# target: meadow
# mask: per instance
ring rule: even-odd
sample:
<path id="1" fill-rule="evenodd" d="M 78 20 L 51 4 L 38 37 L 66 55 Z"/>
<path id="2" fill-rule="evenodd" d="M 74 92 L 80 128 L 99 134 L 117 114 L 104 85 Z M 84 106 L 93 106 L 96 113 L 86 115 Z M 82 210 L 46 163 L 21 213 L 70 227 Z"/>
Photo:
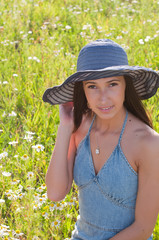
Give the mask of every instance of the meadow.
<path id="1" fill-rule="evenodd" d="M 57 203 L 49 201 L 46 194 L 45 176 L 52 152 L 54 147 L 59 120 L 58 111 L 58 106 L 52 106 L 42 101 L 42 96 L 47 87 L 62 83 L 67 77 L 75 72 L 78 53 L 82 46 L 93 40 L 103 38 L 110 38 L 123 46 L 129 57 L 129 64 L 143 66 L 158 70 L 159 66 L 159 0 L 60 0 L 0 0 L 0 89 L 1 93 L 0 100 L 0 239 L 57 240 L 70 239 L 78 214 L 78 192 L 74 183 L 71 191 L 63 201 Z M 144 103 L 152 117 L 155 131 L 159 132 L 159 90 L 156 95 Z M 153 232 L 154 240 L 159 240 L 159 219 Z"/>

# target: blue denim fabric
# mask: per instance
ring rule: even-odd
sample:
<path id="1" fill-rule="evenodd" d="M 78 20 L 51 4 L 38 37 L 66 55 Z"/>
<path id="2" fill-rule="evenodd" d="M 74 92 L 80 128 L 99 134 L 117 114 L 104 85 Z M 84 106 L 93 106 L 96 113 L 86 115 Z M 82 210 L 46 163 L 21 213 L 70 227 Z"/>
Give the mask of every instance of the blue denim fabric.
<path id="1" fill-rule="evenodd" d="M 78 147 L 74 167 L 74 179 L 79 191 L 79 209 L 80 213 L 73 232 L 72 233 L 72 240 L 107 240 L 109 239 L 133 223 L 135 218 L 135 208 L 138 186 L 138 176 L 127 160 L 121 148 L 120 144 L 127 120 L 128 114 L 127 112 L 118 143 L 111 155 L 97 174 L 95 174 L 95 171 L 92 158 L 90 146 L 90 133 L 95 117 L 92 122 L 89 131 Z M 148 240 L 152 240 L 151 236 Z"/>

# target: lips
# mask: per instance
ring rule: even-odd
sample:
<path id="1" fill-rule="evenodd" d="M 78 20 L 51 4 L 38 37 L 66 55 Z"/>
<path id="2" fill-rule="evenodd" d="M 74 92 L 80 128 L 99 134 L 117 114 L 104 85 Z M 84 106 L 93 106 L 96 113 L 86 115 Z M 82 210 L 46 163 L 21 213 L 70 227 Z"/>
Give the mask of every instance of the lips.
<path id="1" fill-rule="evenodd" d="M 108 111 L 112 109 L 113 107 L 114 106 L 110 106 L 106 107 L 99 107 L 97 108 L 101 111 Z"/>

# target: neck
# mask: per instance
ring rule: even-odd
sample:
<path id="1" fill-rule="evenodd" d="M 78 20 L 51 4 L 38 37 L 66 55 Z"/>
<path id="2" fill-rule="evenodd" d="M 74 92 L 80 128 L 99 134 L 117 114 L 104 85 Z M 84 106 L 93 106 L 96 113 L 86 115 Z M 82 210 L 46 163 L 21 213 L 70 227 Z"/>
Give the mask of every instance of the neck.
<path id="1" fill-rule="evenodd" d="M 112 133 L 116 133 L 122 130 L 121 129 L 121 128 L 123 124 L 126 114 L 126 110 L 124 107 L 122 110 L 113 117 L 109 119 L 103 119 L 96 115 L 96 117 L 94 127 L 95 131 L 99 133 L 99 134 Z"/>

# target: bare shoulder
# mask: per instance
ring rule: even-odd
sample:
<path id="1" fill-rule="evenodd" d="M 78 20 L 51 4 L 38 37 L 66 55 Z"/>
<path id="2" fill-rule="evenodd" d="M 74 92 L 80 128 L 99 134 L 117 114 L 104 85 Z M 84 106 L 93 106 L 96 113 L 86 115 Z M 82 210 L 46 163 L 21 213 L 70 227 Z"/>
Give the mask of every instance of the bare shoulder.
<path id="1" fill-rule="evenodd" d="M 149 156 L 150 158 L 151 154 L 153 156 L 155 156 L 157 153 L 159 157 L 159 134 L 154 130 L 148 126 L 144 124 L 143 123 L 143 128 L 142 133 L 140 137 L 141 142 L 141 146 L 143 153 L 144 157 Z"/>
<path id="2" fill-rule="evenodd" d="M 143 140 L 142 146 L 143 152 L 141 164 L 141 166 L 143 166 L 143 162 L 150 170 L 152 166 L 152 169 L 156 168 L 159 172 L 159 134 L 151 128 L 146 131 L 145 132 L 145 138 Z"/>
<path id="3" fill-rule="evenodd" d="M 148 166 L 153 164 L 153 161 L 159 168 L 159 134 L 153 129 L 141 121 L 134 117 L 132 117 L 132 122 L 134 122 L 133 126 L 133 133 L 134 139 L 136 139 L 134 143 L 136 144 L 135 148 L 137 148 L 138 160 L 140 162 L 138 162 L 140 166 L 145 165 L 147 164 Z"/>
<path id="4" fill-rule="evenodd" d="M 138 170 L 139 164 L 143 163 L 147 158 L 149 161 L 153 158 L 155 154 L 159 156 L 159 135 L 157 132 L 130 113 L 129 112 L 128 118 L 127 125 L 125 133 L 125 137 L 123 141 L 123 146 L 124 150 L 131 162 L 134 162 Z"/>
<path id="5" fill-rule="evenodd" d="M 77 147 L 78 149 L 78 146 L 80 143 L 84 138 L 87 134 L 89 130 L 91 123 L 93 119 L 93 116 L 89 114 L 84 114 L 86 115 L 83 115 L 82 121 L 80 126 L 74 134 L 75 138 L 76 149 Z"/>

